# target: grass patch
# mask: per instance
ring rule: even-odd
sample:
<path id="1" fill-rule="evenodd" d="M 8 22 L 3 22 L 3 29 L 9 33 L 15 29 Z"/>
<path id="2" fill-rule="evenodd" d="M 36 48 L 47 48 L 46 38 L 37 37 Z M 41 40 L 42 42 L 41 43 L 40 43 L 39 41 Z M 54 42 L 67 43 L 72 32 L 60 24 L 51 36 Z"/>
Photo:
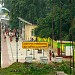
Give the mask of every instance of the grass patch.
<path id="1" fill-rule="evenodd" d="M 0 75 L 55 75 L 55 71 L 63 71 L 69 75 L 70 69 L 69 65 L 68 64 L 63 62 L 61 63 L 45 64 L 37 63 L 39 64 L 35 63 L 18 63 L 20 62 L 16 63 L 13 64 L 7 68 L 2 68 L 4 69 L 0 68 Z"/>

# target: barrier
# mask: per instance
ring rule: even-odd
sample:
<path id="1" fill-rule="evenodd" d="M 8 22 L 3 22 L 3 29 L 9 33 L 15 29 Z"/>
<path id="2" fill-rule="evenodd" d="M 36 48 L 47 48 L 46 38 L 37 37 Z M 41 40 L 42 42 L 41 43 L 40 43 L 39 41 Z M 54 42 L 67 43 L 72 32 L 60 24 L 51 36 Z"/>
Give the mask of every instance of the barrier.
<path id="1" fill-rule="evenodd" d="M 60 62 L 58 63 L 62 62 L 62 57 L 56 57 L 55 62 Z"/>
<path id="2" fill-rule="evenodd" d="M 40 57 L 40 62 L 43 63 L 47 64 L 48 62 L 48 58 L 46 57 Z"/>
<path id="3" fill-rule="evenodd" d="M 31 63 L 33 59 L 32 57 L 27 57 L 29 56 L 25 57 L 25 62 Z"/>

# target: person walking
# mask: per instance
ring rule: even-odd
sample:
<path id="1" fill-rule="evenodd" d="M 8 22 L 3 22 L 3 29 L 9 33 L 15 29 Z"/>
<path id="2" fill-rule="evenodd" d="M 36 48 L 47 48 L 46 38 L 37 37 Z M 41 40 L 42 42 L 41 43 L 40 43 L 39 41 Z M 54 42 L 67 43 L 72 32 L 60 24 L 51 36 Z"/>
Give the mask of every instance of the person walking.
<path id="1" fill-rule="evenodd" d="M 37 42 L 38 41 L 37 36 L 35 41 Z"/>
<path id="2" fill-rule="evenodd" d="M 49 52 L 50 62 L 52 57 L 51 49 Z"/>
<path id="3" fill-rule="evenodd" d="M 52 52 L 52 56 L 54 59 L 55 56 L 53 50 Z"/>
<path id="4" fill-rule="evenodd" d="M 52 60 L 54 63 L 54 58 L 55 56 L 53 50 L 52 52 Z"/>

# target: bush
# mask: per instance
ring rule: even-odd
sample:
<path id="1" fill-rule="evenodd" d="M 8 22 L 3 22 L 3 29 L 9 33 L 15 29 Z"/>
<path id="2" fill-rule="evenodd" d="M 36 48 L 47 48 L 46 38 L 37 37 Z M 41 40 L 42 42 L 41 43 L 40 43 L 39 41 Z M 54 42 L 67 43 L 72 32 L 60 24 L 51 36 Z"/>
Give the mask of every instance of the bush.
<path id="1" fill-rule="evenodd" d="M 67 62 L 64 62 L 60 63 L 53 63 L 51 64 L 52 63 L 48 64 L 32 63 L 15 63 L 8 67 L 9 68 L 0 69 L 0 74 L 3 75 L 55 75 L 55 71 L 63 71 L 68 74 L 69 74 L 70 70 L 69 64 L 65 63 Z"/>

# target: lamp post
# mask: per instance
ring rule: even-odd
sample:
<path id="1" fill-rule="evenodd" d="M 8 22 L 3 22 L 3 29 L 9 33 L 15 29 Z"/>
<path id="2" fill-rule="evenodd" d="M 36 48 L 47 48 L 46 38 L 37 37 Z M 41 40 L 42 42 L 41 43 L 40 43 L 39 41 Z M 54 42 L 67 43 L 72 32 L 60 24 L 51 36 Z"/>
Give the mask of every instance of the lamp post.
<path id="1" fill-rule="evenodd" d="M 19 32 L 16 32 L 16 62 L 18 62 L 18 44 L 19 36 Z"/>
<path id="2" fill-rule="evenodd" d="M 60 1 L 60 45 L 61 55 L 62 57 L 62 4 L 61 0 Z"/>
<path id="3" fill-rule="evenodd" d="M 73 25 L 74 13 L 73 15 L 74 11 L 74 0 L 69 0 L 70 6 L 70 16 L 71 24 L 70 22 L 71 26 L 70 26 L 72 29 Z M 74 50 L 73 37 L 73 32 L 71 28 L 70 34 L 72 43 L 72 45 L 73 57 L 73 75 L 74 75 Z M 71 75 L 71 73 L 69 74 Z M 71 67 L 71 66 L 70 65 L 70 67 Z"/>
<path id="4" fill-rule="evenodd" d="M 75 71 L 74 70 L 74 45 L 73 40 L 74 36 L 73 38 L 73 31 L 72 33 L 72 42 L 73 54 L 73 75 L 74 75 Z M 73 7 L 73 13 L 74 11 L 74 0 L 72 1 Z M 73 20 L 74 18 L 74 13 L 73 15 Z"/>
<path id="5" fill-rule="evenodd" d="M 55 11 L 54 0 L 53 2 L 52 13 L 52 47 L 53 49 L 53 45 L 54 33 L 54 9 Z"/>
<path id="6" fill-rule="evenodd" d="M 37 59 L 35 57 L 35 50 L 33 48 L 33 59 Z"/>
<path id="7" fill-rule="evenodd" d="M 70 38 L 69 37 L 70 41 L 70 75 L 71 75 L 71 48 L 72 44 L 71 43 L 72 39 L 71 32 L 69 32 Z"/>

